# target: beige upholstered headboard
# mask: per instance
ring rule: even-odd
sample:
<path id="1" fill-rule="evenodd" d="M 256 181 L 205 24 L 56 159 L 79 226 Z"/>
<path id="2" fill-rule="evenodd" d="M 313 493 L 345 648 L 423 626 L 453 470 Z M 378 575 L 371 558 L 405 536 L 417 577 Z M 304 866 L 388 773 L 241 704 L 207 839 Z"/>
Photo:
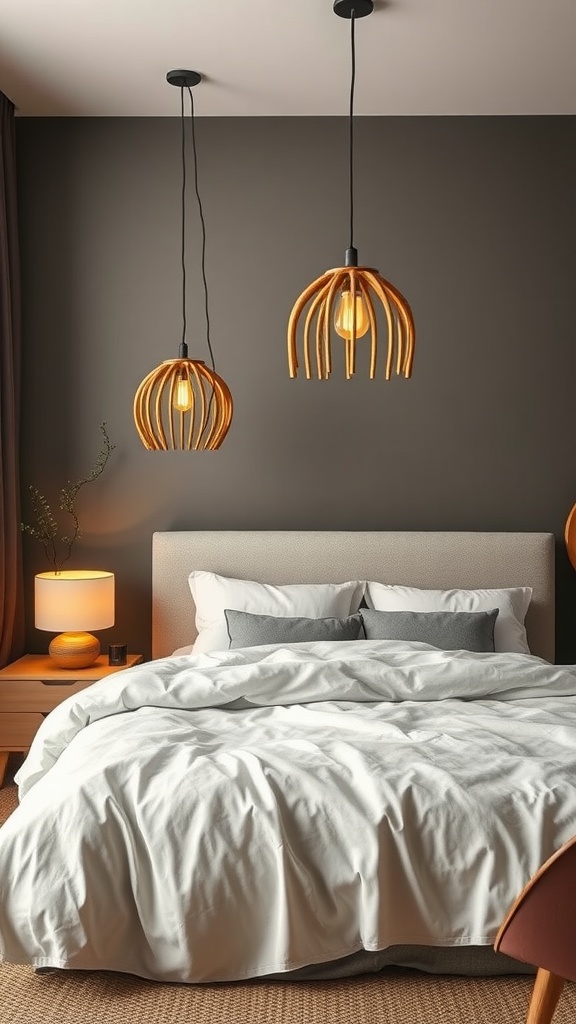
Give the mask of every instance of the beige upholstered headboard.
<path id="1" fill-rule="evenodd" d="M 554 654 L 554 536 L 548 533 L 446 532 L 254 531 L 173 531 L 153 534 L 153 562 L 152 657 L 165 657 L 179 647 L 192 643 L 196 636 L 195 611 L 187 579 L 191 569 L 209 570 L 225 576 L 279 584 L 317 582 L 342 582 L 353 578 L 428 588 L 490 588 L 532 586 L 534 591 L 526 622 L 530 651 L 553 662 Z"/>

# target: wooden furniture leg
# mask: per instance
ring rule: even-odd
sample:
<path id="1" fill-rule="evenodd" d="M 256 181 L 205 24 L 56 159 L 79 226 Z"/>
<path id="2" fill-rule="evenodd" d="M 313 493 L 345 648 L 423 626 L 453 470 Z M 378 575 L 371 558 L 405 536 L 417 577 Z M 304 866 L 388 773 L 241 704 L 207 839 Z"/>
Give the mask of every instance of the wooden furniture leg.
<path id="1" fill-rule="evenodd" d="M 539 968 L 536 977 L 528 1013 L 527 1024 L 550 1024 L 559 1000 L 565 981 L 566 980 L 543 968 Z"/>

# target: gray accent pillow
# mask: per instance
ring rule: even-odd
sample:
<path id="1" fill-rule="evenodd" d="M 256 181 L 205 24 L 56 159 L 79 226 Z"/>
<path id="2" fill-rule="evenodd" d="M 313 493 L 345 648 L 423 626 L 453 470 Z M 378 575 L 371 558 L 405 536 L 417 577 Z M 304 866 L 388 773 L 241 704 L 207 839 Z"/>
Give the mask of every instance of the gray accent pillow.
<path id="1" fill-rule="evenodd" d="M 495 652 L 494 629 L 498 612 L 497 608 L 489 611 L 479 612 L 457 612 L 379 611 L 363 608 L 360 613 L 363 621 L 366 638 L 370 640 L 398 640 L 423 642 L 445 650 L 465 650 L 475 652 Z"/>
<path id="2" fill-rule="evenodd" d="M 297 617 L 286 617 L 254 614 L 237 610 L 225 609 L 224 611 L 231 648 L 265 645 L 327 640 L 332 641 L 364 639 L 362 619 L 359 613 L 342 619 L 330 617 L 317 618 Z"/>

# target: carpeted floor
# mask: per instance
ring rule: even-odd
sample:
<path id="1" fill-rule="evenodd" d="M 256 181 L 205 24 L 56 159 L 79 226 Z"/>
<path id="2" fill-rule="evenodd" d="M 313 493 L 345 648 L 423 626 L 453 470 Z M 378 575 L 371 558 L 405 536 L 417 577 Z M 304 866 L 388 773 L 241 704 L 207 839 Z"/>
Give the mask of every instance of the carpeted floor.
<path id="1" fill-rule="evenodd" d="M 26 967 L 0 966 L 0 1021 L 4 1024 L 524 1024 L 531 984 L 527 977 L 468 979 L 432 976 L 392 969 L 382 975 L 328 982 L 270 983 L 259 982 L 213 986 L 168 986 L 105 973 L 79 974 L 68 972 L 38 978 Z M 564 993 L 553 1024 L 573 1024 L 576 1017 L 576 993 L 572 987 Z"/>
<path id="2" fill-rule="evenodd" d="M 470 978 L 430 975 L 408 970 L 388 969 L 380 974 L 327 982 L 270 983 L 260 982 L 202 986 L 162 985 L 127 976 L 103 972 L 56 972 L 38 977 L 29 967 L 1 964 L 0 969 L 0 1024 L 524 1024 L 533 981 L 530 977 Z M 576 984 L 568 984 L 564 991 L 553 1024 L 573 1024 L 576 1020 Z M 9 784 L 0 791 L 0 823 L 16 806 L 16 788 Z"/>

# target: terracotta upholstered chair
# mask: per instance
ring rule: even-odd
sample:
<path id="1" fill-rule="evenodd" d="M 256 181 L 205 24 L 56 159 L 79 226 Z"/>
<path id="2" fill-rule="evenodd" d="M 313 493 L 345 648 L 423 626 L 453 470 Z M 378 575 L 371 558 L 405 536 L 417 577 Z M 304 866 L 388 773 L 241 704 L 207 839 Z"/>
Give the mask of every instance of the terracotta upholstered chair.
<path id="1" fill-rule="evenodd" d="M 538 969 L 528 1013 L 527 1024 L 549 1024 L 552 1020 L 565 980 L 576 981 L 576 836 L 566 843 L 541 866 L 515 901 L 501 927 L 494 943 L 494 948 L 519 960 L 535 965 Z"/>

